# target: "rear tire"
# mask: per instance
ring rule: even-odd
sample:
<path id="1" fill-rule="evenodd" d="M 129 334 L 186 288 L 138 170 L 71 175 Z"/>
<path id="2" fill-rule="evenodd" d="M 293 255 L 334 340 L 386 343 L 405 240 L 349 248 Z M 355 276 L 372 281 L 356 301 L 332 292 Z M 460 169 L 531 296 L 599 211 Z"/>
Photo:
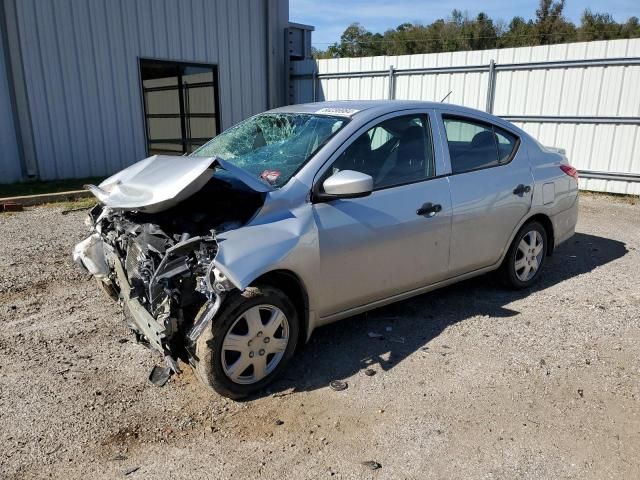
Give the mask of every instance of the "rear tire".
<path id="1" fill-rule="evenodd" d="M 299 332 L 299 320 L 296 309 L 287 296 L 279 289 L 268 286 L 248 287 L 244 292 L 235 291 L 228 296 L 209 328 L 197 340 L 195 350 L 194 370 L 203 382 L 219 394 L 234 399 L 242 399 L 262 389 L 273 381 L 285 368 L 295 350 Z"/>
<path id="2" fill-rule="evenodd" d="M 507 253 L 500 270 L 500 275 L 503 282 L 507 287 L 515 289 L 521 289 L 529 287 L 536 282 L 542 269 L 547 253 L 547 233 L 543 226 L 534 220 L 525 224 L 516 235 Z"/>

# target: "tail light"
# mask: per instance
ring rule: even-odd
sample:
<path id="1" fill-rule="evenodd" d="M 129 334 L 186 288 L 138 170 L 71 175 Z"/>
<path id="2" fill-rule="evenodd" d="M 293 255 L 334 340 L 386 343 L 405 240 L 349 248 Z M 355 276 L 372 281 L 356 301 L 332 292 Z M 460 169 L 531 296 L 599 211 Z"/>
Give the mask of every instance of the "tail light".
<path id="1" fill-rule="evenodd" d="M 560 169 L 567 175 L 573 177 L 577 182 L 578 178 L 578 173 L 577 169 L 576 169 L 570 165 L 560 165 Z"/>

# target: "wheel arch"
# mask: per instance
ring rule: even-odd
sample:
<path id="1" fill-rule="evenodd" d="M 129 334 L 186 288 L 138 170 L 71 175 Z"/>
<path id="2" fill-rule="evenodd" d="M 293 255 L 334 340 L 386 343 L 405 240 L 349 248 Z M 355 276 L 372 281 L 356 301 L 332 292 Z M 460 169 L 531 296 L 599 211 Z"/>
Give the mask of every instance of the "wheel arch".
<path id="1" fill-rule="evenodd" d="M 264 273 L 251 282 L 252 285 L 266 284 L 277 288 L 283 291 L 292 301 L 301 320 L 298 342 L 299 346 L 305 343 L 307 339 L 309 331 L 309 300 L 307 290 L 303 282 L 297 274 L 290 270 L 282 269 L 278 269 Z"/>
<path id="2" fill-rule="evenodd" d="M 526 219 L 526 220 L 523 224 L 523 226 L 532 221 L 536 221 L 542 225 L 545 230 L 547 237 L 547 256 L 551 256 L 553 254 L 555 242 L 555 235 L 552 221 L 548 216 L 542 213 L 538 213 Z"/>
<path id="3" fill-rule="evenodd" d="M 544 213 L 537 212 L 537 213 L 524 218 L 516 227 L 513 231 L 505 248 L 498 262 L 496 263 L 494 268 L 499 268 L 504 262 L 510 247 L 516 236 L 525 225 L 533 221 L 536 221 L 542 225 L 547 235 L 547 256 L 551 256 L 553 253 L 555 245 L 555 234 L 552 221 L 549 216 Z"/>

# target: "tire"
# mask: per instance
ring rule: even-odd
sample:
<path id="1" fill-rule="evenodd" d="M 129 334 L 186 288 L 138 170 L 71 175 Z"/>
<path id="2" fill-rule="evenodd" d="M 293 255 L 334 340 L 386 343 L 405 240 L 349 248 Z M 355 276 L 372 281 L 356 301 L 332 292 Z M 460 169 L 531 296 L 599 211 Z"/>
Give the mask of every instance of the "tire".
<path id="1" fill-rule="evenodd" d="M 542 225 L 534 220 L 525 224 L 518 232 L 509 248 L 500 270 L 500 275 L 503 282 L 507 287 L 514 289 L 523 289 L 529 287 L 535 283 L 538 279 L 546 258 L 548 248 L 546 231 Z M 535 243 L 531 244 L 535 237 Z"/>
<path id="2" fill-rule="evenodd" d="M 289 298 L 279 289 L 269 286 L 248 287 L 244 292 L 232 292 L 226 299 L 211 325 L 197 340 L 195 350 L 194 370 L 203 383 L 221 395 L 237 400 L 248 396 L 262 389 L 273 381 L 285 368 L 296 348 L 300 329 L 299 318 L 295 307 Z M 279 326 L 272 334 L 270 330 L 279 320 Z M 280 314 L 284 315 L 283 321 Z"/>

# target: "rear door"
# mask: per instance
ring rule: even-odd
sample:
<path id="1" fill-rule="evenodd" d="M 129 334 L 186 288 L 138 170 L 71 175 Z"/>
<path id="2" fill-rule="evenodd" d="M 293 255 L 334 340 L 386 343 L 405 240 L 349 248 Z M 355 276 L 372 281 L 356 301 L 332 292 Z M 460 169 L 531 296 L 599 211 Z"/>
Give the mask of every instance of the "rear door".
<path id="1" fill-rule="evenodd" d="M 450 265 L 450 275 L 454 276 L 492 265 L 498 261 L 507 245 L 514 229 L 531 208 L 533 181 L 526 150 L 520 147 L 520 140 L 515 133 L 477 118 L 443 113 L 439 118 L 451 167 L 450 183 L 452 206 L 452 223 Z"/>

